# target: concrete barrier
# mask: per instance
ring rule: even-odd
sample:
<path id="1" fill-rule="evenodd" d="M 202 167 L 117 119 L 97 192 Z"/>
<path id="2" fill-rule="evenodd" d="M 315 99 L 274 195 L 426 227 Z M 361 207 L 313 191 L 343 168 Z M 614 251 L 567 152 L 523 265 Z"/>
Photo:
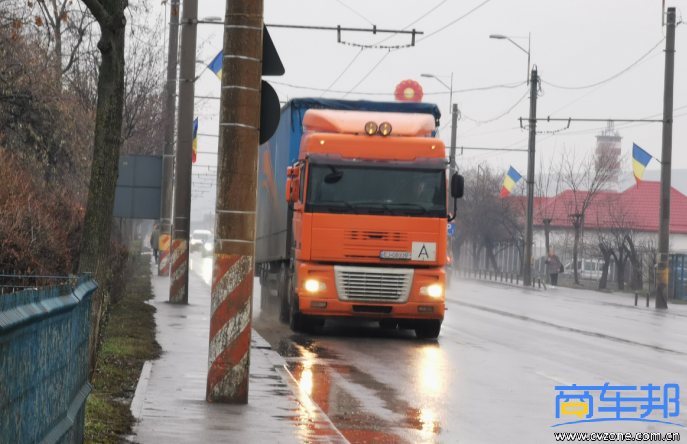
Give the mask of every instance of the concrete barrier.
<path id="1" fill-rule="evenodd" d="M 79 279 L 76 286 L 63 285 L 0 295 L 0 443 L 22 444 L 27 443 L 82 443 L 84 438 L 85 402 L 92 389 L 87 380 L 91 310 L 91 296 L 97 285 L 89 273 Z"/>

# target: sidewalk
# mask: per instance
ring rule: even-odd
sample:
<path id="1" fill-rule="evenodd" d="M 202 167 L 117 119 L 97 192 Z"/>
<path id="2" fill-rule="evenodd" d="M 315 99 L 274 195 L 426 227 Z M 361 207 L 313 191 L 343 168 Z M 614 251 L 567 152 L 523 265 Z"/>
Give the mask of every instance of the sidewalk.
<path id="1" fill-rule="evenodd" d="M 169 277 L 158 277 L 155 266 L 152 281 L 155 298 L 153 303 L 156 307 L 157 339 L 163 350 L 161 358 L 145 365 L 132 404 L 132 412 L 138 421 L 130 441 L 141 444 L 194 443 L 348 443 L 305 391 L 300 388 L 285 367 L 285 362 L 254 329 L 252 335 L 249 399 L 248 405 L 209 404 L 205 400 L 208 354 L 210 287 L 191 271 L 189 278 L 189 305 L 177 306 L 168 303 Z"/>

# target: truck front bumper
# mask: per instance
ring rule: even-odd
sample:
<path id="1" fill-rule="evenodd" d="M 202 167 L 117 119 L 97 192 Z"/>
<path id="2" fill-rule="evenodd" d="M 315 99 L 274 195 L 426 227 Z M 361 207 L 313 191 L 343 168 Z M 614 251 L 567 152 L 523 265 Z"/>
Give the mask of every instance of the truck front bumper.
<path id="1" fill-rule="evenodd" d="M 365 300 L 343 300 L 338 296 L 334 266 L 307 262 L 297 262 L 296 267 L 296 277 L 299 309 L 303 314 L 308 315 L 328 318 L 339 317 L 352 317 L 376 319 L 443 319 L 445 308 L 445 293 L 444 289 L 445 275 L 443 267 L 437 267 L 425 269 L 415 269 L 407 301 L 391 303 Z M 435 297 L 425 294 L 421 294 L 421 289 L 432 285 L 440 285 L 442 289 L 441 295 Z M 306 283 L 312 279 L 320 284 L 316 291 L 306 291 Z"/>

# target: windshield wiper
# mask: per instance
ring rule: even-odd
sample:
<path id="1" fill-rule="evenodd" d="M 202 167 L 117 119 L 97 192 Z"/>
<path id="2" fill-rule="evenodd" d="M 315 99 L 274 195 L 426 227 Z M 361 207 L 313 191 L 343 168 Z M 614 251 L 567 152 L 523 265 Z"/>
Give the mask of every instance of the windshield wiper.
<path id="1" fill-rule="evenodd" d="M 356 207 L 371 205 L 377 205 L 381 206 L 384 210 L 388 211 L 391 215 L 395 215 L 392 209 L 386 204 L 381 202 L 377 202 L 365 201 L 363 202 L 355 202 L 353 205 Z"/>
<path id="2" fill-rule="evenodd" d="M 414 206 L 419 208 L 425 213 L 429 216 L 431 216 L 432 215 L 428 209 L 422 205 L 418 203 L 393 203 L 390 205 L 405 206 Z"/>
<path id="3" fill-rule="evenodd" d="M 319 202 L 313 203 L 316 205 L 327 206 L 331 212 L 333 208 L 329 205 L 338 205 L 340 206 L 336 209 L 341 209 L 341 205 L 345 206 L 347 209 L 351 210 L 354 214 L 358 214 L 354 206 L 353 206 L 349 203 L 345 201 L 321 201 Z"/>

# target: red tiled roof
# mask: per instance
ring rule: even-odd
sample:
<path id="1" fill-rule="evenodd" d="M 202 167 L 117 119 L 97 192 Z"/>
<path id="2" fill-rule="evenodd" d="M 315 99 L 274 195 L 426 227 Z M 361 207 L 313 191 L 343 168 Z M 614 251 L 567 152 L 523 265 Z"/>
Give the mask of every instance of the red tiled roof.
<path id="1" fill-rule="evenodd" d="M 585 228 L 610 228 L 617 227 L 619 223 L 623 223 L 628 227 L 641 231 L 658 232 L 659 216 L 660 183 L 643 181 L 639 186 L 633 186 L 621 193 L 609 192 L 602 192 L 598 194 L 592 204 L 585 212 Z M 572 226 L 569 214 L 579 212 L 580 201 L 586 196 L 586 192 L 577 192 L 578 205 L 576 210 L 575 201 L 575 195 L 572 190 L 567 190 L 554 197 L 548 199 L 539 206 L 535 205 L 534 216 L 534 226 L 543 226 L 543 218 L 552 219 L 551 226 L 568 227 Z M 687 197 L 675 189 L 671 187 L 671 203 L 670 232 L 678 234 L 687 234 Z"/>

